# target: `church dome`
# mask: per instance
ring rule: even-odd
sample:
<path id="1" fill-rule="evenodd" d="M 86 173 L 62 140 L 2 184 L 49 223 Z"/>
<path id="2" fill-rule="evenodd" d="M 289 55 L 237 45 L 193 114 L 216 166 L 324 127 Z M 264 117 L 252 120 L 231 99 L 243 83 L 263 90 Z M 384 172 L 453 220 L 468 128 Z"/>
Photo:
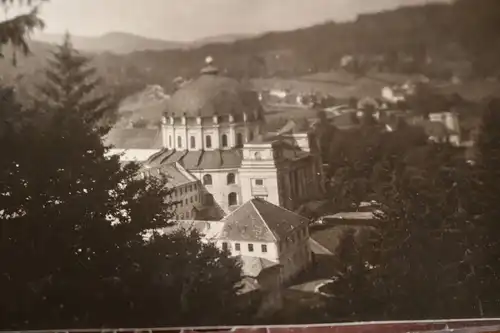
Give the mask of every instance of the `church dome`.
<path id="1" fill-rule="evenodd" d="M 250 90 L 236 80 L 219 75 L 219 71 L 212 63 L 211 58 L 207 58 L 207 66 L 201 70 L 201 75 L 196 79 L 186 84 L 173 94 L 167 105 L 166 113 L 171 116 L 176 117 L 207 117 L 232 115 L 236 118 L 241 118 L 244 112 L 252 118 L 257 114 L 261 115 L 262 109 L 257 93 Z"/>

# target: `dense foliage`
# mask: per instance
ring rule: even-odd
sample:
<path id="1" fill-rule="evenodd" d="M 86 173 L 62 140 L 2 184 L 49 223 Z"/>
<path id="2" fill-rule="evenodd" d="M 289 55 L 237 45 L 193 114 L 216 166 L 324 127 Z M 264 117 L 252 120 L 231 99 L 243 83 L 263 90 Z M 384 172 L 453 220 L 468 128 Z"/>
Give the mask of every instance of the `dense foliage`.
<path id="1" fill-rule="evenodd" d="M 500 134 L 500 102 L 496 99 L 485 106 L 476 146 L 476 164 L 466 164 L 462 151 L 447 144 L 429 144 L 415 136 L 416 140 L 403 143 L 399 133 L 411 134 L 408 124 L 396 131 L 384 134 L 387 140 L 376 140 L 362 136 L 362 129 L 354 129 L 359 140 L 353 145 L 351 133 L 339 133 L 345 140 L 341 148 L 334 146 L 332 160 L 340 161 L 331 172 L 335 185 L 330 187 L 332 199 L 340 197 L 352 205 L 367 197 L 379 203 L 376 213 L 377 229 L 365 244 L 353 244 L 348 236 L 336 254 L 344 259 L 335 281 L 327 289 L 335 295 L 327 311 L 333 320 L 375 320 L 418 319 L 496 316 L 500 313 L 498 302 L 499 277 L 497 227 L 499 216 L 497 203 L 500 192 L 498 185 Z M 352 152 L 347 158 L 345 151 Z M 339 210 L 346 207 L 338 204 Z M 373 136 L 378 133 L 372 128 Z M 354 187 L 361 183 L 361 188 Z"/>
<path id="2" fill-rule="evenodd" d="M 144 327 L 178 325 L 204 325 L 222 323 L 240 323 L 252 314 L 239 310 L 237 294 L 242 273 L 238 262 L 212 245 L 203 244 L 197 232 L 176 232 L 160 235 L 155 230 L 170 226 L 169 219 L 173 216 L 175 207 L 169 198 L 171 192 L 167 179 L 137 177 L 140 165 L 133 163 L 123 165 L 117 156 L 108 156 L 108 148 L 101 142 L 102 126 L 108 107 L 102 108 L 102 98 L 88 99 L 86 93 L 96 88 L 90 70 L 81 70 L 82 58 L 69 51 L 70 43 L 64 43 L 47 73 L 46 98 L 35 108 L 24 108 L 16 102 L 14 89 L 3 87 L 0 91 L 0 147 L 2 151 L 0 162 L 0 260 L 2 268 L 0 279 L 0 329 L 48 329 L 112 327 Z"/>

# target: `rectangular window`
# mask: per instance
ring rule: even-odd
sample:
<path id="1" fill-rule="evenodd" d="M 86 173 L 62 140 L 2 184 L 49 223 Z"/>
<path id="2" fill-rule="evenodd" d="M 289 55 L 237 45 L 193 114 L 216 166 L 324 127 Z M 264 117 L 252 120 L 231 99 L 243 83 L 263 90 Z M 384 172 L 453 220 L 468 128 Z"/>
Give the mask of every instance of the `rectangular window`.
<path id="1" fill-rule="evenodd" d="M 255 179 L 255 184 L 258 186 L 263 186 L 263 179 Z"/>
<path id="2" fill-rule="evenodd" d="M 190 213 L 188 212 L 186 212 L 186 219 L 189 219 L 190 215 Z"/>
<path id="3" fill-rule="evenodd" d="M 235 249 L 236 251 L 240 251 L 240 243 L 235 243 Z"/>
<path id="4" fill-rule="evenodd" d="M 178 189 L 180 190 L 180 195 L 184 194 L 183 193 L 183 188 Z"/>
<path id="5" fill-rule="evenodd" d="M 253 244 L 248 244 L 248 250 L 249 252 L 253 252 L 254 250 Z"/>
<path id="6" fill-rule="evenodd" d="M 223 250 L 228 250 L 228 243 L 227 242 L 223 242 L 222 245 Z"/>
<path id="7" fill-rule="evenodd" d="M 267 245 L 263 244 L 262 243 L 261 248 L 262 252 L 265 253 L 267 252 Z"/>
<path id="8" fill-rule="evenodd" d="M 185 201 L 186 206 L 188 204 L 188 200 L 190 199 L 186 198 Z"/>
<path id="9" fill-rule="evenodd" d="M 193 197 L 191 197 L 190 200 L 191 203 L 193 203 Z"/>

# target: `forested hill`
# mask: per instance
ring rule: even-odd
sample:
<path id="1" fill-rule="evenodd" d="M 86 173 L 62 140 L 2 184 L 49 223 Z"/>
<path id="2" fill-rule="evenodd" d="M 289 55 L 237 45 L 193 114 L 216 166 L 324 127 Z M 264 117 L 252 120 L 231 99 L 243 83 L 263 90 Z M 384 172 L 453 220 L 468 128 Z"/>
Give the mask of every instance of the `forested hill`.
<path id="1" fill-rule="evenodd" d="M 405 7 L 394 10 L 358 16 L 355 21 L 344 23 L 330 22 L 293 31 L 271 33 L 226 44 L 218 43 L 187 50 L 141 51 L 124 55 L 102 54 L 95 56 L 95 63 L 108 83 L 120 88 L 124 94 L 144 88 L 147 84 L 157 84 L 165 87 L 168 91 L 175 77 L 180 76 L 188 78 L 197 74 L 204 58 L 209 54 L 215 59 L 218 66 L 236 78 L 263 77 L 293 77 L 309 73 L 329 71 L 339 66 L 340 60 L 347 55 L 357 56 L 356 70 L 362 73 L 364 70 L 376 68 L 380 70 L 395 72 L 419 72 L 432 76 L 449 77 L 453 74 L 497 75 L 499 71 L 500 43 L 500 0 L 458 0 L 451 4 L 428 4 L 423 6 Z M 10 73 L 7 77 L 14 77 L 26 67 L 33 71 L 40 63 L 39 59 L 24 59 L 14 75 Z M 35 58 L 43 56 L 44 52 L 35 53 Z"/>

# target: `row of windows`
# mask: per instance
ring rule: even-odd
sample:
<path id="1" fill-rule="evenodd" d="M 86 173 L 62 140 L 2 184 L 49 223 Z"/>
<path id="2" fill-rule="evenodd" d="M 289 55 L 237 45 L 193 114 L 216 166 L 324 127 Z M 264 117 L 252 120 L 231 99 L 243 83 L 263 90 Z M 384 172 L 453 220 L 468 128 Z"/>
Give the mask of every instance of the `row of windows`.
<path id="1" fill-rule="evenodd" d="M 236 182 L 236 178 L 234 173 L 229 173 L 226 177 L 226 182 L 228 185 L 235 184 Z M 213 185 L 213 180 L 211 175 L 209 174 L 205 174 L 203 177 L 203 184 L 206 185 Z"/>
<path id="2" fill-rule="evenodd" d="M 263 253 L 267 253 L 268 249 L 266 244 L 261 244 L 261 252 Z M 249 253 L 250 252 L 254 252 L 254 244 L 250 243 L 248 244 L 247 244 Z M 223 242 L 222 245 L 224 250 L 228 250 L 230 246 L 231 245 L 226 242 Z M 241 251 L 241 244 L 239 243 L 235 243 L 235 251 Z"/>
<path id="3" fill-rule="evenodd" d="M 183 195 L 184 191 L 186 193 L 192 192 L 193 190 L 197 190 L 197 184 L 193 184 L 185 187 L 186 188 L 182 187 L 178 188 L 173 191 L 173 195 L 176 196 L 179 192 L 179 195 Z"/>
<path id="4" fill-rule="evenodd" d="M 188 205 L 189 203 L 193 203 L 195 201 L 201 201 L 201 196 L 199 195 L 194 195 L 196 196 L 192 196 L 189 198 L 185 198 L 184 200 L 180 200 L 178 203 L 178 204 L 181 208 L 183 205 Z"/>
<path id="5" fill-rule="evenodd" d="M 212 136 L 210 135 L 206 135 L 205 138 L 205 148 L 212 148 Z M 237 133 L 236 138 L 236 146 L 242 146 L 243 144 L 243 136 L 241 133 Z M 228 147 L 228 138 L 226 134 L 221 135 L 221 146 L 224 147 Z M 195 136 L 191 136 L 190 139 L 190 148 L 192 149 L 196 149 L 196 140 Z M 182 141 L 182 137 L 178 135 L 177 140 L 177 148 L 180 148 L 179 149 L 183 147 Z M 169 145 L 171 148 L 172 144 L 172 136 L 169 136 Z M 249 140 L 253 140 L 253 134 L 249 134 Z"/>

